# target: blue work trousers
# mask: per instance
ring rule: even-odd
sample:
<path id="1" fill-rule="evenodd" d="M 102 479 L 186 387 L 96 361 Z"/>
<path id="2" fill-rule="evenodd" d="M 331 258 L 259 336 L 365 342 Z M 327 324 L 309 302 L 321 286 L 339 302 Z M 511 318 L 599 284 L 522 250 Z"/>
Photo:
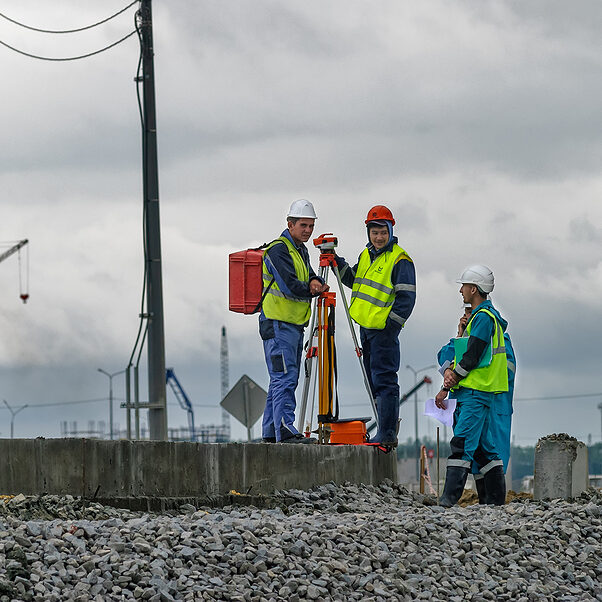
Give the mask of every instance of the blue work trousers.
<path id="1" fill-rule="evenodd" d="M 298 382 L 303 346 L 303 327 L 276 320 L 266 320 L 260 323 L 260 332 L 263 340 L 264 352 L 270 380 L 262 424 L 262 438 L 275 438 L 277 442 L 299 433 L 294 425 L 296 403 L 295 392 Z"/>
<path id="2" fill-rule="evenodd" d="M 399 328 L 394 325 L 388 325 L 382 330 L 360 328 L 360 339 L 363 352 L 363 361 L 374 398 L 385 400 L 394 399 L 398 404 L 400 398 L 398 380 L 398 374 L 400 363 Z"/>
<path id="3" fill-rule="evenodd" d="M 396 324 L 390 324 L 382 330 L 360 328 L 360 337 L 363 354 L 363 360 L 371 390 L 377 406 L 378 422 L 378 431 L 373 439 L 376 442 L 390 442 L 396 440 L 399 411 L 399 395 L 398 374 L 400 363 L 400 349 L 398 337 L 400 329 Z"/>
<path id="4" fill-rule="evenodd" d="M 490 410 L 491 423 L 490 424 L 490 432 L 495 447 L 503 463 L 505 474 L 507 469 L 510 455 L 512 414 L 513 412 L 512 402 L 513 394 L 513 387 L 507 392 L 501 393 L 497 395 L 495 401 Z"/>
<path id="5" fill-rule="evenodd" d="M 454 418 L 454 435 L 450 443 L 451 451 L 447 466 L 458 466 L 470 468 L 474 466 L 484 474 L 494 466 L 502 464 L 491 433 L 490 424 L 491 418 L 490 409 L 495 400 L 495 394 L 461 387 L 456 393 L 458 403 Z"/>
<path id="6" fill-rule="evenodd" d="M 508 392 L 496 394 L 489 411 L 489 431 L 491 440 L 503 463 L 504 474 L 506 473 L 510 457 L 511 437 L 511 428 L 513 408 L 512 400 L 513 398 L 513 384 Z M 480 472 L 475 462 L 472 466 L 472 474 L 477 474 Z M 479 456 L 481 450 L 477 450 L 475 456 Z"/>

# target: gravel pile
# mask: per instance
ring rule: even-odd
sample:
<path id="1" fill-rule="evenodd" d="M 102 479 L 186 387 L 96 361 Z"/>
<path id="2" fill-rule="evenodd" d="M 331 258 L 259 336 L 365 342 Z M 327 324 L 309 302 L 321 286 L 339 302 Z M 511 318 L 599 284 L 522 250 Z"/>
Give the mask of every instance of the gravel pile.
<path id="1" fill-rule="evenodd" d="M 125 520 L 140 516 L 140 514 L 126 510 L 112 507 L 70 496 L 53 496 L 49 495 L 39 496 L 25 496 L 21 494 L 17 496 L 7 496 L 4 504 L 0 503 L 0 521 L 6 517 L 16 518 L 23 521 L 36 520 L 52 520 L 57 518 L 65 520 L 83 519 L 94 520 L 103 520 L 111 518 L 121 518 Z"/>
<path id="2" fill-rule="evenodd" d="M 197 509 L 187 505 L 173 515 L 151 515 L 113 509 L 67 497 L 15 498 L 0 505 L 0 600 L 98 600 L 241 600 L 450 600 L 455 602 L 491 600 L 602 600 L 602 494 L 592 488 L 574 502 L 519 500 L 500 508 L 478 506 L 444 509 L 434 505 L 431 498 L 413 494 L 390 482 L 377 487 L 325 485 L 308 491 L 291 490 L 274 495 L 274 508 L 235 507 Z"/>

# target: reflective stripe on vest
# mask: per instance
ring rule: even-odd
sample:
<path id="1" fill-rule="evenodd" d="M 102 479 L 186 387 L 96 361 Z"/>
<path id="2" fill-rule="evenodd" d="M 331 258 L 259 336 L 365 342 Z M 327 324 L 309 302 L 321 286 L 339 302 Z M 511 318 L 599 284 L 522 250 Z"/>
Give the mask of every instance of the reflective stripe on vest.
<path id="1" fill-rule="evenodd" d="M 395 244 L 390 251 L 379 254 L 375 259 L 371 261 L 369 250 L 365 249 L 360 256 L 353 285 L 349 313 L 355 322 L 366 328 L 383 330 L 395 299 L 395 290 L 415 290 L 415 285 L 404 284 L 393 286 L 391 279 L 393 269 L 397 262 L 403 259 L 411 260 L 407 254 L 402 248 Z"/>
<path id="2" fill-rule="evenodd" d="M 309 320 L 311 313 L 311 299 L 298 298 L 287 295 L 279 289 L 278 285 L 275 280 L 268 291 L 262 304 L 263 313 L 268 318 L 299 325 L 306 324 Z M 302 282 L 309 283 L 309 270 L 296 247 L 286 237 L 282 236 L 265 248 L 263 264 L 263 279 L 264 291 L 273 278 L 266 265 L 266 253 L 272 246 L 282 243 L 286 245 L 293 262 L 297 278 Z"/>
<path id="3" fill-rule="evenodd" d="M 464 336 L 470 336 L 472 321 L 475 315 L 481 312 L 485 313 L 493 319 L 495 327 L 491 342 L 492 356 L 491 363 L 487 366 L 485 366 L 471 370 L 466 377 L 459 382 L 458 386 L 493 393 L 499 393 L 508 391 L 508 366 L 502 328 L 495 316 L 491 311 L 484 308 L 477 311 L 471 318 L 466 328 Z M 456 359 L 453 364 L 456 365 Z"/>

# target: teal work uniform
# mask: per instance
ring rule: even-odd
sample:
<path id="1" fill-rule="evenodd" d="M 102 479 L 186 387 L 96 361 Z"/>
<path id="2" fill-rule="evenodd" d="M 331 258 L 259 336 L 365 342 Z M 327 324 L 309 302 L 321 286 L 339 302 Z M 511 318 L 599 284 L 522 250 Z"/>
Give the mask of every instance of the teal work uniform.
<path id="1" fill-rule="evenodd" d="M 513 409 L 513 400 L 516 365 L 516 359 L 509 334 L 505 331 L 504 336 L 508 368 L 508 392 L 500 393 L 495 396 L 495 401 L 490 408 L 489 425 L 490 434 L 493 444 L 503 463 L 505 473 L 509 463 L 511 444 L 511 428 Z M 453 362 L 454 356 L 454 347 L 453 338 L 440 349 L 437 355 L 438 362 L 441 367 L 446 361 Z M 476 475 L 480 472 L 475 464 L 472 465 L 472 473 Z"/>
<path id="2" fill-rule="evenodd" d="M 454 431 L 454 436 L 450 442 L 451 452 L 448 461 L 448 467 L 463 467 L 470 468 L 474 463 L 483 474 L 495 467 L 503 464 L 494 442 L 490 427 L 491 418 L 490 409 L 495 403 L 498 394 L 490 391 L 483 391 L 473 388 L 463 387 L 461 380 L 459 386 L 452 394 L 457 400 L 458 406 Z M 487 299 L 473 310 L 470 322 L 470 338 L 474 337 L 490 345 L 493 341 L 497 323 L 503 332 L 507 328 L 507 323 Z M 486 310 L 495 316 L 495 321 L 488 313 L 479 310 Z M 467 354 L 471 351 L 469 346 Z"/>

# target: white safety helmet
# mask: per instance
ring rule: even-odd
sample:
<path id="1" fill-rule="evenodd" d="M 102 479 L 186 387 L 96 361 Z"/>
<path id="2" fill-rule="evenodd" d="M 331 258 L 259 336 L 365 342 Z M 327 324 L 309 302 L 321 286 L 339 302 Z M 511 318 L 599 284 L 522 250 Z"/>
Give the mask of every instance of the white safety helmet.
<path id="1" fill-rule="evenodd" d="M 460 278 L 455 282 L 462 284 L 474 284 L 483 293 L 489 294 L 494 288 L 494 276 L 492 271 L 486 266 L 480 264 L 476 264 L 465 269 Z"/>
<path id="2" fill-rule="evenodd" d="M 301 199 L 293 202 L 287 215 L 287 218 L 291 217 L 296 218 L 309 218 L 316 219 L 315 211 L 312 203 L 305 199 Z"/>

